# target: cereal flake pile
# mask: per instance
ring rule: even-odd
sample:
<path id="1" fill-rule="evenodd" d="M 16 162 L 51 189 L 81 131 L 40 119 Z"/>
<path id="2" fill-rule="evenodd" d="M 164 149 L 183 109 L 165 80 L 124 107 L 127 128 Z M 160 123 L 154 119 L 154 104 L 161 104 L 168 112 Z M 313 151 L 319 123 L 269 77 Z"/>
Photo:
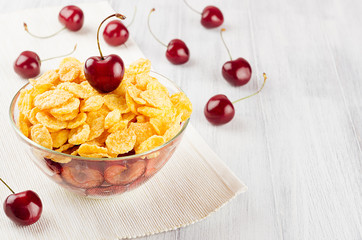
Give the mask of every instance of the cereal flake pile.
<path id="1" fill-rule="evenodd" d="M 168 90 L 155 78 L 149 75 L 151 64 L 148 59 L 140 59 L 129 66 L 120 85 L 115 91 L 105 94 L 97 92 L 86 80 L 83 71 L 83 64 L 75 58 L 68 57 L 63 59 L 58 69 L 48 71 L 38 78 L 29 80 L 33 88 L 22 90 L 18 99 L 19 117 L 17 123 L 19 128 L 24 135 L 42 146 L 56 151 L 78 156 L 99 158 L 108 157 L 115 157 L 133 151 L 137 154 L 148 151 L 163 144 L 173 138 L 181 130 L 181 123 L 190 117 L 192 110 L 191 102 L 184 93 L 180 92 L 170 96 Z"/>

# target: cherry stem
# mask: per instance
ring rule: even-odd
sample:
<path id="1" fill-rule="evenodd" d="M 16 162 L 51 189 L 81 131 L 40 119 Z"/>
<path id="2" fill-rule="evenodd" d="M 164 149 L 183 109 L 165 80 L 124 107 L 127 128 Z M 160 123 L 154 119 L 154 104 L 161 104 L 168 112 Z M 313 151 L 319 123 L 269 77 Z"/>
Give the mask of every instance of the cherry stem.
<path id="1" fill-rule="evenodd" d="M 41 62 L 42 62 L 58 58 L 65 57 L 72 54 L 73 53 L 74 53 L 77 47 L 77 45 L 76 43 L 72 51 L 66 54 L 58 56 L 45 59 L 42 59 Z"/>
<path id="2" fill-rule="evenodd" d="M 193 11 L 201 15 L 202 13 L 193 8 L 191 5 L 190 6 L 186 0 L 184 0 L 184 3 Z"/>
<path id="3" fill-rule="evenodd" d="M 131 21 L 130 22 L 126 27 L 128 28 L 133 24 L 137 10 L 137 6 L 135 6 L 134 9 L 133 15 Z"/>
<path id="4" fill-rule="evenodd" d="M 240 101 L 251 97 L 258 94 L 264 87 L 267 79 L 267 77 L 265 73 L 263 73 L 264 81 L 260 89 L 256 92 L 250 95 L 245 97 L 232 102 L 232 104 L 234 104 Z"/>
<path id="5" fill-rule="evenodd" d="M 7 186 L 10 191 L 14 194 L 16 193 L 9 187 L 5 181 L 2 180 L 4 179 L 0 178 L 0 181 L 4 183 L 5 185 L 6 186 Z"/>
<path id="6" fill-rule="evenodd" d="M 155 8 L 152 8 L 148 16 L 148 27 L 151 34 L 154 38 L 154 39 L 160 43 L 162 45 L 166 47 L 167 47 L 167 45 L 159 40 L 154 34 L 151 29 L 150 24 L 150 19 L 151 13 L 155 11 Z"/>
<path id="7" fill-rule="evenodd" d="M 33 37 L 37 38 L 44 39 L 50 38 L 56 35 L 62 31 L 66 29 L 66 27 L 61 28 L 61 29 L 54 33 L 50 35 L 46 36 L 39 36 L 32 33 L 28 30 L 28 27 L 26 23 L 25 22 L 23 23 L 24 29 L 27 33 Z"/>
<path id="8" fill-rule="evenodd" d="M 102 25 L 105 21 L 112 17 L 116 17 L 122 20 L 126 19 L 127 18 L 123 15 L 118 13 L 114 14 L 113 14 L 104 19 L 100 24 L 97 31 L 97 41 L 98 49 L 100 53 L 102 61 L 103 59 L 104 61 L 104 58 L 100 47 L 99 38 L 99 32 Z"/>
<path id="9" fill-rule="evenodd" d="M 224 28 L 223 27 L 220 31 L 220 35 L 223 43 L 227 51 L 231 61 L 232 59 L 232 57 L 228 47 L 227 46 L 223 37 L 223 32 L 227 30 Z"/>

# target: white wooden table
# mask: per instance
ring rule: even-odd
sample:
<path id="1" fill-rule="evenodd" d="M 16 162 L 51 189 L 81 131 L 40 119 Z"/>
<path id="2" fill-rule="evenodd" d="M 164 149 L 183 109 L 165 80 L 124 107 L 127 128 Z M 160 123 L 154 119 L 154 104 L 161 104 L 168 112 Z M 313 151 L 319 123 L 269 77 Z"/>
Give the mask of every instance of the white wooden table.
<path id="1" fill-rule="evenodd" d="M 155 69 L 177 82 L 188 94 L 194 105 L 192 123 L 215 151 L 223 158 L 226 163 L 249 187 L 249 192 L 239 196 L 219 211 L 201 222 L 185 228 L 144 238 L 153 240 L 170 239 L 184 240 L 197 239 L 217 240 L 222 239 L 337 239 L 362 240 L 362 82 L 362 1 L 358 0 L 274 0 L 231 0 L 225 1 L 207 0 L 189 1 L 195 8 L 202 10 L 205 5 L 215 4 L 221 8 L 225 17 L 225 38 L 234 57 L 243 57 L 249 60 L 254 71 L 252 81 L 244 87 L 232 87 L 221 77 L 221 67 L 228 57 L 219 37 L 218 30 L 207 30 L 199 24 L 200 17 L 186 7 L 182 1 L 150 0 L 131 1 L 115 0 L 110 2 L 114 10 L 132 16 L 134 5 L 138 7 L 136 18 L 129 31 L 146 56 L 151 60 Z M 262 94 L 235 105 L 236 115 L 231 123 L 217 127 L 210 125 L 206 120 L 203 113 L 204 105 L 211 96 L 220 93 L 226 94 L 232 101 L 255 91 L 262 83 L 262 71 L 270 77 Z M 190 62 L 181 66 L 171 65 L 165 58 L 165 48 L 152 39 L 146 24 L 148 12 L 153 6 L 157 9 L 152 18 L 153 31 L 166 42 L 174 38 L 181 38 L 188 44 L 191 54 Z M 29 8 L 73 4 L 83 1 L 14 0 L 10 1 L 0 0 L 0 13 Z"/>

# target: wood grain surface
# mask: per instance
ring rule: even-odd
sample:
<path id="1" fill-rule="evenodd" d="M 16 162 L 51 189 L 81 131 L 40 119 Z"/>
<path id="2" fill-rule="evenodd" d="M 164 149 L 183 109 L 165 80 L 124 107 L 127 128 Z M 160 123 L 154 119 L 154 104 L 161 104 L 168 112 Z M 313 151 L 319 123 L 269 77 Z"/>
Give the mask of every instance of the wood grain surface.
<path id="1" fill-rule="evenodd" d="M 224 36 L 234 58 L 245 57 L 253 67 L 253 77 L 248 85 L 241 87 L 232 87 L 222 78 L 221 67 L 228 57 L 219 36 L 219 29 L 207 30 L 200 25 L 200 16 L 188 9 L 182 1 L 150 0 L 114 0 L 109 3 L 116 11 L 132 17 L 134 6 L 138 8 L 133 25 L 129 27 L 130 34 L 153 64 L 155 70 L 172 79 L 183 88 L 193 102 L 194 110 L 191 122 L 214 150 L 249 188 L 248 192 L 240 196 L 205 220 L 185 228 L 144 238 L 149 240 L 238 239 L 248 240 L 261 239 L 335 239 L 362 240 L 362 91 L 362 1 L 358 0 L 273 0 L 230 0 L 224 1 L 208 0 L 188 1 L 197 9 L 201 10 L 207 5 L 218 5 L 225 15 L 224 26 L 227 30 Z M 236 116 L 230 124 L 216 127 L 209 124 L 203 114 L 204 105 L 211 96 L 221 93 L 234 100 L 256 91 L 261 85 L 263 72 L 267 73 L 268 81 L 263 91 L 256 97 L 235 104 Z M 179 66 L 171 65 L 165 58 L 165 48 L 154 40 L 147 29 L 147 14 L 152 7 L 156 8 L 151 23 L 154 33 L 165 42 L 175 38 L 182 38 L 190 48 L 191 58 L 187 64 Z M 30 8 L 74 4 L 82 1 L 14 0 L 10 1 L 0 0 L 0 13 Z"/>

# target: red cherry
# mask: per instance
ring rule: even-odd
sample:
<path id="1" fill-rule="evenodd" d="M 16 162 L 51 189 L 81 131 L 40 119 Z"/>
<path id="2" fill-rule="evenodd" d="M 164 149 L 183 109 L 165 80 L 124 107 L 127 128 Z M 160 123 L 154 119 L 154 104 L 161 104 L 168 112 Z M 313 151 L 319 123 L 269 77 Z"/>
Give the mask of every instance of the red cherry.
<path id="1" fill-rule="evenodd" d="M 84 15 L 82 10 L 78 7 L 73 5 L 63 7 L 59 13 L 58 18 L 58 19 L 66 28 L 72 31 L 77 31 L 81 29 L 83 25 L 84 21 Z"/>
<path id="2" fill-rule="evenodd" d="M 207 6 L 202 10 L 204 11 L 200 12 L 195 9 L 190 5 L 188 3 L 186 0 L 184 0 L 184 3 L 193 11 L 201 15 L 201 24 L 206 28 L 214 28 L 218 27 L 223 24 L 224 20 L 223 14 L 222 13 L 220 9 L 214 6 Z"/>
<path id="3" fill-rule="evenodd" d="M 186 63 L 189 59 L 189 50 L 186 45 L 182 40 L 178 39 L 174 39 L 170 41 L 167 47 L 166 56 L 169 61 L 175 65 L 182 64 Z"/>
<path id="4" fill-rule="evenodd" d="M 223 38 L 222 32 L 226 31 L 223 27 L 220 32 L 221 37 L 230 58 L 230 61 L 228 61 L 223 65 L 222 70 L 222 74 L 225 80 L 226 80 L 231 84 L 235 86 L 241 86 L 246 84 L 250 81 L 252 74 L 252 70 L 250 65 L 248 61 L 243 58 L 238 58 L 234 60 L 233 61 L 229 50 Z"/>
<path id="5" fill-rule="evenodd" d="M 23 192 L 15 193 L 0 177 L 0 179 L 10 190 L 13 194 L 9 195 L 6 199 L 4 203 L 4 210 L 6 215 L 15 223 L 21 225 L 30 225 L 38 221 L 41 215 L 42 211 L 42 203 L 38 195 L 34 191 L 28 190 Z"/>
<path id="6" fill-rule="evenodd" d="M 172 63 L 176 65 L 182 64 L 186 63 L 189 59 L 190 55 L 189 50 L 186 44 L 182 40 L 178 39 L 174 39 L 170 41 L 168 45 L 167 45 L 162 42 L 155 36 L 151 30 L 149 20 L 150 22 L 150 17 L 152 12 L 156 10 L 153 8 L 150 12 L 148 18 L 148 27 L 151 34 L 159 43 L 167 48 L 166 54 L 166 58 Z"/>
<path id="7" fill-rule="evenodd" d="M 52 37 L 56 35 L 60 32 L 66 29 L 68 29 L 71 31 L 77 31 L 81 29 L 83 25 L 84 21 L 84 14 L 82 10 L 78 7 L 73 5 L 63 7 L 59 13 L 58 18 L 58 19 L 62 25 L 64 25 L 65 26 L 53 34 L 46 36 L 39 36 L 32 33 L 28 30 L 28 27 L 26 23 L 23 23 L 24 29 L 27 32 L 32 36 L 36 38 L 41 38 L 43 39 Z"/>
<path id="8" fill-rule="evenodd" d="M 16 73 L 22 77 L 23 78 L 27 78 L 25 79 L 36 77 L 40 72 L 41 61 L 39 57 L 35 52 L 29 51 L 23 51 L 18 57 L 15 61 L 13 66 Z"/>
<path id="9" fill-rule="evenodd" d="M 219 8 L 218 8 L 214 6 L 206 6 L 202 12 L 201 16 L 201 24 L 206 28 L 214 28 L 218 27 L 223 24 L 224 20 L 223 14 L 222 13 Z"/>
<path id="10" fill-rule="evenodd" d="M 234 106 L 231 102 L 226 96 L 222 94 L 218 94 L 209 99 L 209 100 L 206 105 L 204 111 L 205 116 L 208 120 L 210 122 L 215 125 L 219 125 L 224 124 L 232 120 L 235 114 Z"/>
<path id="11" fill-rule="evenodd" d="M 263 88 L 265 84 L 267 78 L 265 73 L 263 74 L 264 80 L 263 84 L 261 87 L 258 91 L 246 97 L 237 100 L 233 102 L 230 101 L 225 95 L 221 94 L 216 95 L 209 99 L 209 100 L 205 106 L 204 110 L 204 114 L 208 121 L 213 124 L 216 125 L 220 125 L 225 124 L 231 121 L 235 115 L 234 104 L 240 101 L 251 97 L 258 94 Z"/>
<path id="12" fill-rule="evenodd" d="M 110 45 L 113 46 L 117 46 L 121 45 L 127 41 L 129 37 L 129 33 L 128 30 L 125 25 L 118 20 L 113 20 L 107 24 L 104 30 L 103 35 L 104 40 Z"/>
<path id="13" fill-rule="evenodd" d="M 50 60 L 56 58 L 67 56 L 73 53 L 76 49 L 76 44 L 74 48 L 70 53 L 63 55 L 46 59 L 42 60 L 39 57 L 35 52 L 31 51 L 25 51 L 20 54 L 15 61 L 13 66 L 16 73 L 23 78 L 27 79 L 30 78 L 36 77 L 40 72 L 41 63 L 44 61 Z"/>
<path id="14" fill-rule="evenodd" d="M 100 57 L 96 56 L 91 57 L 86 60 L 84 69 L 84 73 L 87 80 L 93 88 L 100 92 L 105 93 L 110 92 L 116 89 L 120 84 L 123 78 L 124 74 L 124 64 L 122 60 L 118 55 L 113 54 L 104 57 L 101 51 L 99 41 L 99 31 L 102 24 L 108 19 L 115 16 L 121 19 L 125 19 L 125 16 L 117 13 L 112 15 L 108 17 L 102 21 L 98 28 L 97 35 L 97 40 L 98 48 L 100 53 Z"/>

